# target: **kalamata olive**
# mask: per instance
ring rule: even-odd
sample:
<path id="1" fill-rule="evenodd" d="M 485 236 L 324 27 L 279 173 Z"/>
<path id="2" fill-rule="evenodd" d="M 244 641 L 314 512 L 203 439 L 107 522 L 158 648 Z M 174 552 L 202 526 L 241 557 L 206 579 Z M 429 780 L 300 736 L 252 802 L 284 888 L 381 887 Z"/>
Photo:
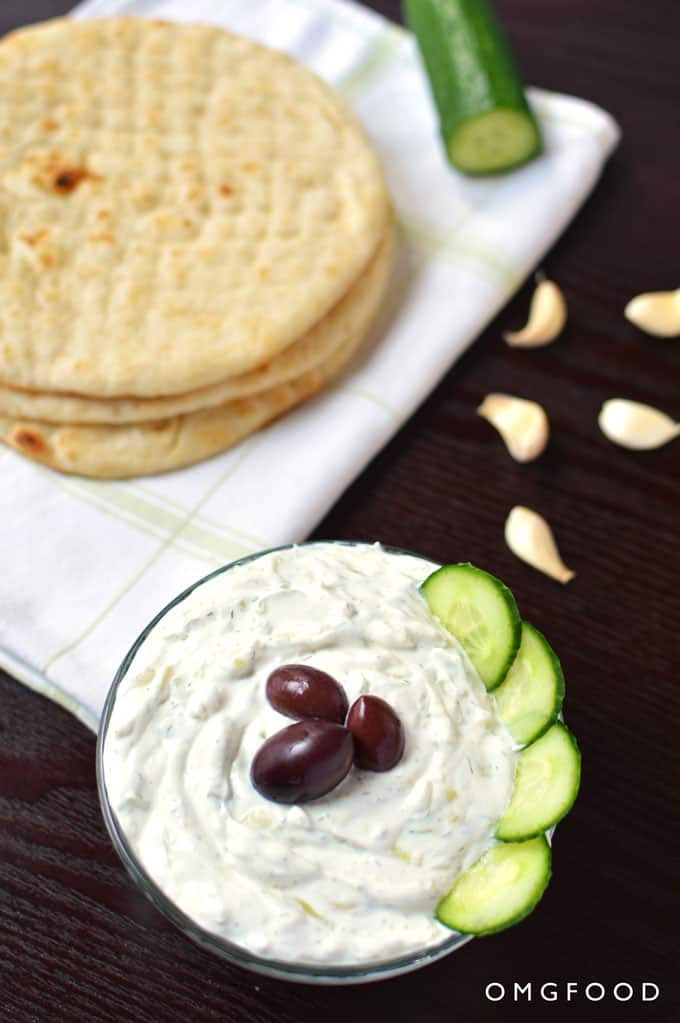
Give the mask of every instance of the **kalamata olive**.
<path id="1" fill-rule="evenodd" d="M 344 691 L 334 678 L 325 672 L 306 664 L 288 664 L 275 669 L 270 675 L 266 684 L 266 695 L 271 705 L 282 714 L 295 718 L 318 718 L 343 724 L 347 713 L 348 701 Z"/>
<path id="2" fill-rule="evenodd" d="M 299 803 L 315 799 L 326 794 L 343 780 L 352 766 L 354 748 L 352 736 L 345 727 L 333 722 L 313 719 L 298 722 L 279 731 L 264 742 L 253 759 L 251 767 L 251 780 L 254 787 L 267 799 L 282 803 Z"/>
<path id="3" fill-rule="evenodd" d="M 353 735 L 355 748 L 354 761 L 358 768 L 379 772 L 390 770 L 398 763 L 403 754 L 405 742 L 403 727 L 399 718 L 390 705 L 379 697 L 364 694 L 353 703 L 347 719 L 347 727 Z"/>

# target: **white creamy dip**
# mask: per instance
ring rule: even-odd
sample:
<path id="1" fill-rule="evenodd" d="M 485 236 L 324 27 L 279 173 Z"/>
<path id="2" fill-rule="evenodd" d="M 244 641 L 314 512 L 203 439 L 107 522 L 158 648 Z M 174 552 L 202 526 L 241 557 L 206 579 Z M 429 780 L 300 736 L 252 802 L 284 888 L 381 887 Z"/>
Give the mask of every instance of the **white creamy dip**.
<path id="1" fill-rule="evenodd" d="M 294 963 L 356 965 L 412 953 L 441 943 L 452 933 L 434 919 L 434 907 L 456 878 L 487 847 L 512 791 L 516 757 L 513 742 L 462 649 L 431 615 L 417 588 L 435 566 L 419 558 L 387 552 L 378 546 L 347 546 L 319 543 L 268 554 L 229 570 L 202 585 L 161 619 L 140 647 L 117 693 L 104 748 L 104 778 L 111 806 L 135 855 L 163 892 L 200 926 L 258 955 Z M 368 692 L 389 702 L 402 720 L 406 741 L 404 756 L 395 768 L 382 774 L 353 769 L 327 797 L 292 807 L 267 801 L 251 786 L 250 763 L 264 740 L 292 722 L 268 705 L 264 683 L 273 669 L 287 663 L 308 663 L 332 675 L 344 688 L 350 702 Z"/>

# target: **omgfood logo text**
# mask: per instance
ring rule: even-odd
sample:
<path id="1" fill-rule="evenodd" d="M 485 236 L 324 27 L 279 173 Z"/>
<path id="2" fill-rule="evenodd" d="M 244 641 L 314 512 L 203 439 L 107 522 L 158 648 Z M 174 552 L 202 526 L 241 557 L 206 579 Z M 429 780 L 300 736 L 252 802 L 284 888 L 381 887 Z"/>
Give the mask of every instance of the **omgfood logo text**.
<path id="1" fill-rule="evenodd" d="M 573 982 L 560 983 L 550 981 L 537 985 L 530 982 L 523 984 L 515 981 L 511 986 L 498 982 L 491 982 L 486 985 L 484 993 L 487 1001 L 498 1002 L 505 1000 L 516 1002 L 522 1001 L 569 1002 L 579 999 L 584 999 L 591 1002 L 599 1002 L 609 998 L 620 1002 L 627 1002 L 635 999 L 644 1002 L 656 1001 L 661 993 L 658 984 L 647 981 L 634 985 L 627 982 L 619 982 L 609 985 L 594 981 L 585 983 Z"/>

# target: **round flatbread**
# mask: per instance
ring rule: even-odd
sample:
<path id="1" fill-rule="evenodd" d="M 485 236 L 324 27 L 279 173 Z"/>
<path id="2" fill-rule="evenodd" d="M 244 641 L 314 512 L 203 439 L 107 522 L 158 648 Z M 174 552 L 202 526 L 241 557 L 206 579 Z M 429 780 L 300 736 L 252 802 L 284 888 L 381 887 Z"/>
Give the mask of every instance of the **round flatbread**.
<path id="1" fill-rule="evenodd" d="M 312 370 L 297 379 L 263 392 L 216 407 L 151 422 L 123 425 L 62 425 L 33 421 L 13 421 L 0 416 L 0 439 L 25 455 L 62 472 L 98 478 L 126 478 L 163 472 L 189 465 L 223 451 L 311 396 L 342 370 L 362 341 L 363 334 L 353 338 L 323 366 Z"/>
<path id="2" fill-rule="evenodd" d="M 9 386 L 103 397 L 171 395 L 209 386 L 268 363 L 328 313 L 362 273 L 385 230 L 390 208 L 379 163 L 354 116 L 323 82 L 289 57 L 213 27 L 123 18 L 88 21 L 58 20 L 15 32 L 0 43 L 0 381 Z"/>
<path id="3" fill-rule="evenodd" d="M 306 399 L 340 374 L 358 351 L 367 334 L 364 328 L 347 339 L 326 361 L 298 378 L 261 392 L 215 407 L 155 421 L 122 425 L 64 425 L 0 417 L 0 440 L 27 456 L 62 472 L 101 478 L 123 478 L 158 473 L 182 467 L 214 455 L 237 442 Z M 392 233 L 385 241 L 388 256 L 382 261 L 383 273 L 381 286 L 376 295 L 376 305 L 384 290 L 391 261 Z"/>
<path id="4" fill-rule="evenodd" d="M 207 388 L 167 397 L 102 399 L 19 390 L 0 386 L 0 415 L 49 421 L 57 423 L 105 423 L 116 424 L 159 419 L 217 405 L 269 389 L 289 380 L 296 379 L 324 362 L 350 338 L 365 332 L 373 318 L 381 297 L 391 261 L 393 231 L 390 227 L 365 271 L 336 306 L 301 338 L 285 349 L 264 366 Z"/>

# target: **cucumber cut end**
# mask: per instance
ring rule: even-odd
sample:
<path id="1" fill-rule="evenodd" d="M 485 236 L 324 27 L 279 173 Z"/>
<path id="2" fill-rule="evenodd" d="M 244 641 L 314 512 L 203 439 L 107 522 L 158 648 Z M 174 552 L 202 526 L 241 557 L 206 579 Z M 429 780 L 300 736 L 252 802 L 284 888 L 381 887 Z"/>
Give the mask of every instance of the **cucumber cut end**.
<path id="1" fill-rule="evenodd" d="M 535 836 L 553 826 L 565 816 L 573 806 L 580 786 L 581 760 L 580 752 L 573 736 L 561 722 L 557 722 L 538 739 L 519 754 L 512 797 L 497 826 L 496 838 L 504 842 L 514 842 Z"/>
<path id="2" fill-rule="evenodd" d="M 420 587 L 431 611 L 460 643 L 487 689 L 492 690 L 502 682 L 517 654 L 521 635 L 521 622 L 514 598 L 509 589 L 496 577 L 468 563 L 445 566 L 431 574 Z"/>
<path id="3" fill-rule="evenodd" d="M 551 850 L 543 835 L 526 842 L 494 845 L 460 876 L 450 891 L 438 904 L 435 911 L 436 918 L 446 926 L 459 932 L 480 935 L 491 934 L 511 926 L 529 914 L 541 898 L 551 876 Z"/>
<path id="4" fill-rule="evenodd" d="M 460 123 L 447 141 L 447 151 L 451 164 L 467 174 L 492 174 L 508 170 L 527 162 L 541 151 L 541 141 L 533 116 L 525 110 L 509 109 L 497 109 L 468 118 Z"/>

